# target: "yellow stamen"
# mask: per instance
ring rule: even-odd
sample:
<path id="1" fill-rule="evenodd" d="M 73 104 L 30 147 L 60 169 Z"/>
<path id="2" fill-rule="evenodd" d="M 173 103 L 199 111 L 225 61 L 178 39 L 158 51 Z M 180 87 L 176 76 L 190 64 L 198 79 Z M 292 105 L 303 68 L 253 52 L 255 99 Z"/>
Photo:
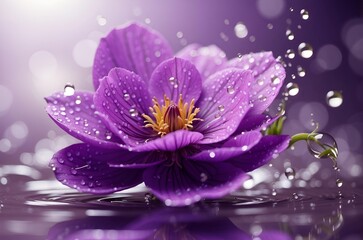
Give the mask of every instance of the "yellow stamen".
<path id="1" fill-rule="evenodd" d="M 195 116 L 200 112 L 200 108 L 194 108 L 195 101 L 193 98 L 189 104 L 183 102 L 182 94 L 180 94 L 179 99 L 177 104 L 170 100 L 168 97 L 164 95 L 164 105 L 161 106 L 155 96 L 152 100 L 154 104 L 153 107 L 149 108 L 153 117 L 153 118 L 145 114 L 142 114 L 145 120 L 145 126 L 153 129 L 158 135 L 163 136 L 171 132 L 178 130 L 191 130 L 193 127 L 193 121 L 204 121 L 201 119 Z"/>

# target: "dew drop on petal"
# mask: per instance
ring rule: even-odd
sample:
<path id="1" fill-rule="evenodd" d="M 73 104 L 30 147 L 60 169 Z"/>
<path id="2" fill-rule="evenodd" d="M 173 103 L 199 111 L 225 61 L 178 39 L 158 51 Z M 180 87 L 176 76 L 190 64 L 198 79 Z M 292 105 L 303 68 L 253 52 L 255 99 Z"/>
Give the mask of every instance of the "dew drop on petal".
<path id="1" fill-rule="evenodd" d="M 75 102 L 75 104 L 79 105 L 80 103 L 81 105 L 81 97 L 79 96 L 77 96 Z"/>
<path id="2" fill-rule="evenodd" d="M 280 84 L 281 81 L 279 77 L 277 76 L 272 76 L 271 81 L 271 85 L 274 86 L 278 86 L 276 85 Z"/>
<path id="3" fill-rule="evenodd" d="M 305 69 L 303 69 L 300 65 L 298 66 L 297 67 L 297 72 L 299 77 L 304 77 L 306 74 Z"/>
<path id="4" fill-rule="evenodd" d="M 241 22 L 239 22 L 235 25 L 234 29 L 235 35 L 239 38 L 245 38 L 248 34 L 248 30 L 246 26 Z"/>
<path id="5" fill-rule="evenodd" d="M 306 58 L 310 58 L 313 54 L 313 49 L 311 45 L 307 43 L 303 42 L 301 43 L 300 43 L 298 47 L 298 51 L 301 57 Z"/>
<path id="6" fill-rule="evenodd" d="M 235 88 L 234 90 L 233 86 L 229 86 L 227 87 L 227 91 L 230 95 L 231 94 L 235 93 Z"/>
<path id="7" fill-rule="evenodd" d="M 130 95 L 127 93 L 126 92 L 123 96 L 126 101 L 130 100 Z"/>
<path id="8" fill-rule="evenodd" d="M 295 174 L 296 174 L 294 169 L 290 167 L 287 167 L 285 170 L 285 176 L 286 176 L 288 180 L 293 180 L 295 178 Z"/>
<path id="9" fill-rule="evenodd" d="M 112 138 L 112 133 L 108 131 L 106 131 L 105 133 L 105 137 L 108 141 L 109 140 Z"/>
<path id="10" fill-rule="evenodd" d="M 226 110 L 225 109 L 224 105 L 219 105 L 218 108 L 218 110 L 222 112 L 222 111 Z"/>
<path id="11" fill-rule="evenodd" d="M 71 174 L 73 175 L 77 175 L 77 170 L 73 168 L 71 170 Z"/>
<path id="12" fill-rule="evenodd" d="M 208 177 L 206 173 L 201 173 L 200 176 L 200 181 L 203 182 L 207 181 Z"/>
<path id="13" fill-rule="evenodd" d="M 209 154 L 210 158 L 214 158 L 216 156 L 215 152 L 210 152 Z"/>
<path id="14" fill-rule="evenodd" d="M 248 148 L 248 146 L 246 145 L 242 146 L 241 149 L 242 151 L 246 151 Z"/>
<path id="15" fill-rule="evenodd" d="M 343 102 L 343 96 L 341 92 L 335 91 L 329 91 L 326 96 L 326 100 L 328 105 L 331 107 L 335 108 L 341 106 L 341 105 Z"/>
<path id="16" fill-rule="evenodd" d="M 290 83 L 287 84 L 286 87 L 287 94 L 290 96 L 296 96 L 299 92 L 299 86 L 295 83 L 290 82 Z"/>
<path id="17" fill-rule="evenodd" d="M 70 83 L 66 83 L 66 85 L 64 87 L 64 96 L 73 96 L 75 92 L 75 87 L 74 85 Z"/>
<path id="18" fill-rule="evenodd" d="M 138 113 L 136 109 L 132 108 L 129 110 L 130 115 L 133 117 L 137 117 L 138 115 Z"/>
<path id="19" fill-rule="evenodd" d="M 307 10 L 303 9 L 300 11 L 300 14 L 303 20 L 305 20 L 309 19 L 309 12 Z"/>
<path id="20" fill-rule="evenodd" d="M 295 53 L 292 49 L 288 49 L 286 52 L 286 57 L 290 59 L 294 59 L 295 57 Z"/>
<path id="21" fill-rule="evenodd" d="M 286 36 L 288 39 L 289 40 L 293 40 L 295 37 L 293 33 L 290 29 L 287 29 L 286 32 Z"/>

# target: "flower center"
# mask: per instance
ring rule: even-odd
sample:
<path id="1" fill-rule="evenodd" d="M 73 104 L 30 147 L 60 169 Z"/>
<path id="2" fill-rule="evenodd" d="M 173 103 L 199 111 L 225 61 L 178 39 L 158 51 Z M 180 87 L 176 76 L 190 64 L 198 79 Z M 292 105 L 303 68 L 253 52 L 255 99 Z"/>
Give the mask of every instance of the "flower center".
<path id="1" fill-rule="evenodd" d="M 199 121 L 203 120 L 195 117 L 201 109 L 194 107 L 195 101 L 193 98 L 189 104 L 183 102 L 181 93 L 177 104 L 170 100 L 168 97 L 164 95 L 164 105 L 161 106 L 158 101 L 154 96 L 153 100 L 154 106 L 149 108 L 154 118 L 151 117 L 145 114 L 141 114 L 145 119 L 145 127 L 151 128 L 161 136 L 163 136 L 171 132 L 176 131 L 181 129 L 185 130 L 189 130 L 193 128 L 193 122 L 198 120 Z"/>

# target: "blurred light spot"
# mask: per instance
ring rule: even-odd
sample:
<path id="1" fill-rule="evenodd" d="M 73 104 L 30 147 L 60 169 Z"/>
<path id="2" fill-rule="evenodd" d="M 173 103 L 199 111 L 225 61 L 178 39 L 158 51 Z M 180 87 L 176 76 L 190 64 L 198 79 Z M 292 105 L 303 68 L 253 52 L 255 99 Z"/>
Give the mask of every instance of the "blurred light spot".
<path id="1" fill-rule="evenodd" d="M 363 76 L 363 67 L 362 69 L 363 64 L 363 60 L 357 59 L 353 54 L 349 54 L 349 56 L 348 60 L 350 68 L 357 74 L 361 76 Z"/>
<path id="2" fill-rule="evenodd" d="M 336 46 L 329 44 L 325 45 L 318 50 L 316 60 L 319 67 L 323 70 L 333 70 L 339 67 L 342 61 L 342 54 L 340 50 Z"/>
<path id="3" fill-rule="evenodd" d="M 41 177 L 41 173 L 37 170 L 28 166 L 18 165 L 5 165 L 0 168 L 0 176 L 6 176 L 11 174 L 14 175 L 26 176 L 30 177 L 34 179 L 38 179 Z"/>
<path id="4" fill-rule="evenodd" d="M 0 182 L 2 185 L 6 185 L 8 182 L 7 178 L 3 177 L 0 178 Z"/>
<path id="5" fill-rule="evenodd" d="M 0 115 L 9 109 L 13 101 L 13 97 L 12 93 L 9 89 L 4 86 L 0 85 L 0 95 L 1 99 L 0 104 Z"/>
<path id="6" fill-rule="evenodd" d="M 93 63 L 93 59 L 97 48 L 97 43 L 94 41 L 89 39 L 85 39 L 78 42 L 73 49 L 73 57 L 75 61 L 78 65 L 82 67 L 87 68 L 91 67 Z"/>
<path id="7" fill-rule="evenodd" d="M 57 68 L 57 61 L 54 55 L 47 51 L 40 51 L 36 52 L 30 57 L 29 62 L 29 66 L 30 70 L 35 77 L 42 79 L 48 78 L 54 75 L 55 75 Z"/>
<path id="8" fill-rule="evenodd" d="M 362 172 L 362 167 L 360 165 L 356 164 L 355 164 L 351 166 L 350 173 L 352 177 L 357 177 L 361 176 Z"/>
<path id="9" fill-rule="evenodd" d="M 100 15 L 99 14 L 96 18 L 97 22 L 100 26 L 103 26 L 107 24 L 107 20 L 104 16 Z"/>
<path id="10" fill-rule="evenodd" d="M 27 137 L 28 133 L 28 128 L 26 124 L 22 121 L 18 121 L 14 123 L 10 126 L 10 132 L 12 135 L 13 136 L 18 139 L 23 139 Z"/>
<path id="11" fill-rule="evenodd" d="M 11 148 L 12 145 L 9 139 L 5 138 L 4 138 L 0 140 L 0 151 L 3 152 L 8 152 Z"/>
<path id="12" fill-rule="evenodd" d="M 322 130 L 326 125 L 328 121 L 329 117 L 328 112 L 325 106 L 322 104 L 318 102 L 311 102 L 304 104 L 301 108 L 299 113 L 299 117 L 300 123 L 304 125 L 305 128 L 311 130 L 315 129 L 315 127 L 312 123 L 312 119 L 319 124 L 319 129 Z M 313 114 L 313 117 L 310 115 Z"/>
<path id="13" fill-rule="evenodd" d="M 275 18 L 279 17 L 282 13 L 284 9 L 285 5 L 285 1 L 283 0 L 258 0 L 257 3 L 257 8 L 259 12 L 262 16 L 270 19 L 271 18 Z"/>
<path id="14" fill-rule="evenodd" d="M 350 51 L 356 58 L 363 59 L 363 23 L 362 19 L 355 19 L 348 22 L 347 22 L 343 28 L 342 33 L 342 37 L 344 42 Z"/>
<path id="15" fill-rule="evenodd" d="M 245 38 L 248 34 L 248 30 L 246 26 L 241 22 L 239 22 L 235 25 L 234 29 L 235 35 L 239 38 Z"/>
<path id="16" fill-rule="evenodd" d="M 88 216 L 112 216 L 117 215 L 117 212 L 109 210 L 101 210 L 93 209 L 89 209 L 85 211 L 85 214 Z"/>

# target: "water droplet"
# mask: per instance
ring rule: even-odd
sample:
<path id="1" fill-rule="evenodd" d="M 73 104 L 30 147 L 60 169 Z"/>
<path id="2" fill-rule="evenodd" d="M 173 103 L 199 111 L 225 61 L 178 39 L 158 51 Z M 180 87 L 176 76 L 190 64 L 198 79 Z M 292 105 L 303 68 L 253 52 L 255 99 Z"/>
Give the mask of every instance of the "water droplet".
<path id="1" fill-rule="evenodd" d="M 105 137 L 108 141 L 109 140 L 112 138 L 112 133 L 108 131 L 106 131 L 105 133 Z"/>
<path id="2" fill-rule="evenodd" d="M 104 16 L 100 15 L 99 14 L 96 18 L 97 22 L 100 26 L 103 26 L 107 24 L 107 20 Z"/>
<path id="3" fill-rule="evenodd" d="M 293 193 L 293 198 L 294 200 L 298 200 L 300 198 L 298 194 L 297 193 Z"/>
<path id="4" fill-rule="evenodd" d="M 335 108 L 341 106 L 341 105 L 343 102 L 343 96 L 341 92 L 335 91 L 329 91 L 326 96 L 326 100 L 328 105 L 331 107 Z"/>
<path id="5" fill-rule="evenodd" d="M 298 67 L 297 65 L 297 72 L 299 77 L 304 77 L 306 74 L 305 70 L 299 65 Z"/>
<path id="6" fill-rule="evenodd" d="M 210 152 L 209 154 L 210 158 L 214 158 L 216 154 L 214 153 L 216 152 Z"/>
<path id="7" fill-rule="evenodd" d="M 235 35 L 239 38 L 245 38 L 248 34 L 248 30 L 246 26 L 241 22 L 239 22 L 235 25 L 234 29 Z"/>
<path id="8" fill-rule="evenodd" d="M 138 115 L 138 113 L 136 109 L 132 108 L 129 110 L 130 115 L 133 117 L 137 117 Z"/>
<path id="9" fill-rule="evenodd" d="M 295 53 L 292 49 L 288 49 L 286 52 L 286 57 L 290 59 L 294 59 L 295 55 Z"/>
<path id="10" fill-rule="evenodd" d="M 295 36 L 294 35 L 290 29 L 287 29 L 286 31 L 286 35 L 288 39 L 289 40 L 293 40 Z"/>
<path id="11" fill-rule="evenodd" d="M 123 96 L 126 101 L 130 100 L 130 95 L 127 93 L 126 92 Z"/>
<path id="12" fill-rule="evenodd" d="M 235 93 L 235 88 L 234 90 L 233 86 L 229 86 L 227 87 L 227 91 L 230 95 L 231 94 Z"/>
<path id="13" fill-rule="evenodd" d="M 338 188 L 339 186 L 339 188 L 343 186 L 343 181 L 340 179 L 336 179 L 336 184 Z"/>
<path id="14" fill-rule="evenodd" d="M 272 189 L 271 195 L 274 196 L 278 195 L 277 194 L 277 191 L 274 189 Z"/>
<path id="15" fill-rule="evenodd" d="M 223 112 L 225 109 L 224 105 L 219 105 L 218 108 L 219 111 Z"/>
<path id="16" fill-rule="evenodd" d="M 207 174 L 203 173 L 201 173 L 200 176 L 200 181 L 203 182 L 207 181 L 208 177 Z"/>
<path id="17" fill-rule="evenodd" d="M 248 146 L 246 145 L 242 146 L 241 149 L 242 151 L 246 151 L 248 148 Z"/>
<path id="18" fill-rule="evenodd" d="M 267 97 L 263 95 L 259 95 L 258 98 L 259 101 L 263 102 L 267 100 Z"/>
<path id="19" fill-rule="evenodd" d="M 238 58 L 242 58 L 243 56 L 243 54 L 242 53 L 238 53 L 237 56 Z"/>
<path id="20" fill-rule="evenodd" d="M 300 11 L 300 12 L 302 19 L 305 20 L 309 19 L 309 12 L 307 10 L 303 9 Z"/>
<path id="21" fill-rule="evenodd" d="M 264 84 L 264 80 L 262 79 L 258 79 L 257 82 L 258 85 L 262 86 Z"/>
<path id="22" fill-rule="evenodd" d="M 175 77 L 171 77 L 169 79 L 169 83 L 173 86 L 175 87 L 173 88 L 177 88 L 178 86 L 178 81 Z"/>
<path id="23" fill-rule="evenodd" d="M 290 167 L 287 167 L 285 170 L 285 176 L 286 176 L 288 180 L 292 180 L 295 179 L 295 174 L 296 174 L 294 169 Z"/>
<path id="24" fill-rule="evenodd" d="M 313 156 L 319 159 L 322 158 L 330 158 L 333 160 L 337 159 L 338 155 L 338 149 L 337 144 L 335 140 L 330 134 L 326 133 L 313 132 L 308 137 L 307 143 L 308 145 L 308 149 L 312 154 Z"/>
<path id="25" fill-rule="evenodd" d="M 81 104 L 81 97 L 79 96 L 77 96 L 75 102 L 77 105 Z"/>
<path id="26" fill-rule="evenodd" d="M 73 175 L 77 175 L 77 170 L 73 168 L 71 170 L 71 174 Z"/>
<path id="27" fill-rule="evenodd" d="M 286 86 L 286 90 L 289 96 L 296 96 L 299 92 L 299 88 L 297 84 L 295 83 L 290 82 L 290 84 L 289 82 Z"/>
<path id="28" fill-rule="evenodd" d="M 313 49 L 311 45 L 307 43 L 303 42 L 299 44 L 298 49 L 300 56 L 304 58 L 310 58 L 313 54 Z"/>
<path id="29" fill-rule="evenodd" d="M 271 85 L 274 86 L 278 86 L 276 85 L 280 84 L 281 81 L 279 77 L 277 76 L 272 76 L 271 81 Z"/>
<path id="30" fill-rule="evenodd" d="M 64 87 L 64 96 L 73 96 L 75 92 L 75 87 L 74 85 L 70 83 L 66 83 L 66 85 Z"/>

